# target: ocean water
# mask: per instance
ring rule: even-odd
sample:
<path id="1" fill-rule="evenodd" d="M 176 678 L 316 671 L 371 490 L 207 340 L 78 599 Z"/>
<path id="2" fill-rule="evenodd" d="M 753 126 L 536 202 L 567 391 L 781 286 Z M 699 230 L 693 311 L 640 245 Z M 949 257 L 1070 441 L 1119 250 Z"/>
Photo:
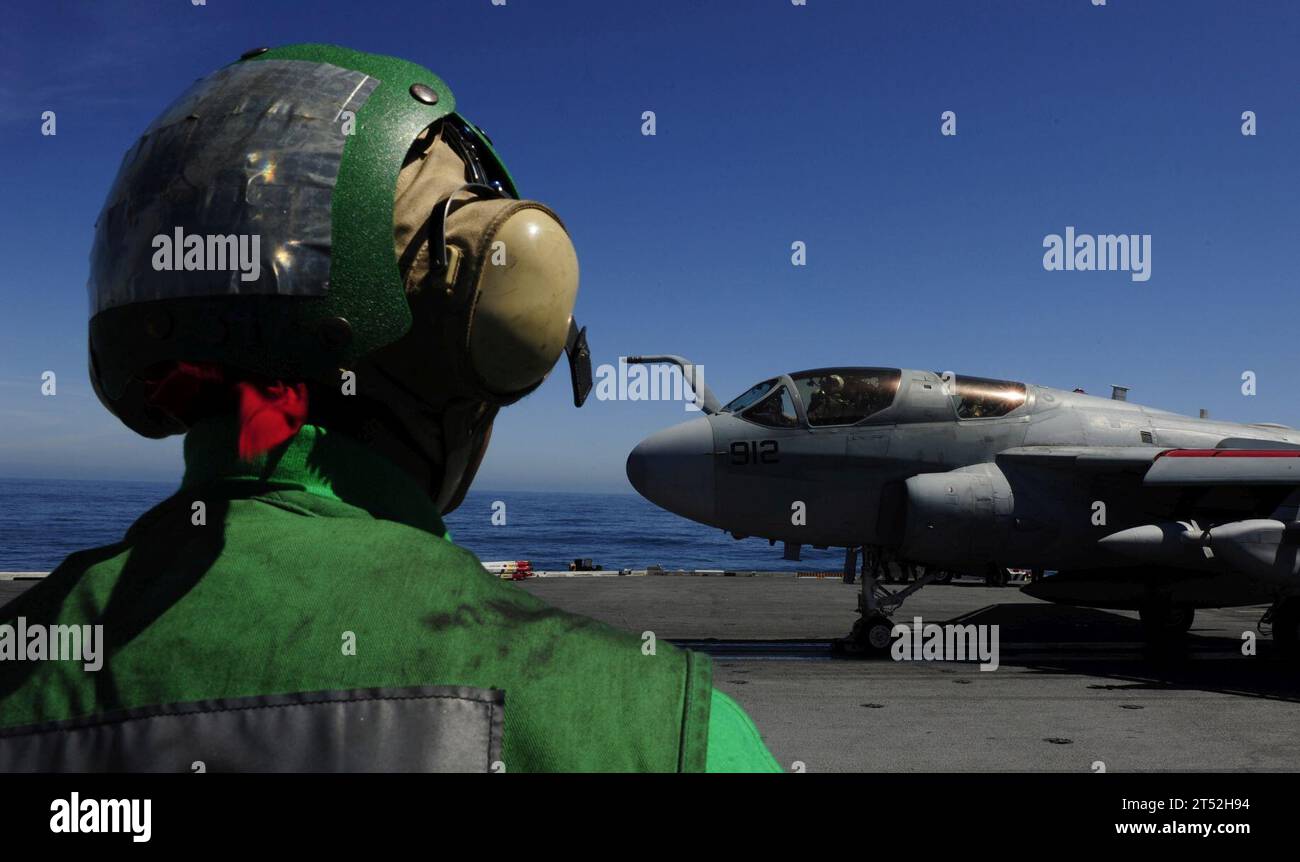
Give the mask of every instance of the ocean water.
<path id="1" fill-rule="evenodd" d="M 771 546 L 763 539 L 734 540 L 724 532 L 673 515 L 634 494 L 600 494 L 533 492 L 470 492 L 462 506 L 445 519 L 456 542 L 474 551 L 483 560 L 529 560 L 536 569 L 565 569 L 574 558 L 588 558 L 608 569 L 641 568 L 656 564 L 668 569 L 713 569 L 783 571 L 840 570 L 844 550 L 816 551 L 805 547 L 800 563 L 781 560 L 781 545 Z M 506 525 L 492 525 L 493 503 L 505 502 Z"/>
<path id="2" fill-rule="evenodd" d="M 486 561 L 529 560 L 535 569 L 565 569 L 574 558 L 589 558 L 606 568 L 643 568 L 656 564 L 667 568 L 787 571 L 838 570 L 842 564 L 843 550 L 815 551 L 805 547 L 802 562 L 783 562 L 780 546 L 770 547 L 764 539 L 733 540 L 726 533 L 676 517 L 633 494 L 472 491 L 460 508 L 445 519 L 455 541 Z M 0 571 L 50 571 L 72 551 L 117 542 L 139 515 L 175 491 L 172 483 L 0 479 Z M 505 525 L 493 525 L 494 503 L 505 503 Z"/>
<path id="3" fill-rule="evenodd" d="M 72 480 L 37 480 L 0 478 L 0 571 L 49 571 L 73 551 L 117 542 L 137 517 L 173 493 L 178 483 L 136 482 L 107 482 Z"/>

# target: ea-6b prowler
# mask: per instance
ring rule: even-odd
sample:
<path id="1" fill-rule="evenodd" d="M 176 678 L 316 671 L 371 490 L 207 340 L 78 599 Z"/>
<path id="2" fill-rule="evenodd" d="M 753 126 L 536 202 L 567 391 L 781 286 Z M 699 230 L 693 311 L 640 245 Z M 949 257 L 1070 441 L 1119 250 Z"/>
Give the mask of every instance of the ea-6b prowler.
<path id="1" fill-rule="evenodd" d="M 635 446 L 627 461 L 627 475 L 638 493 L 672 513 L 729 531 L 735 538 L 760 537 L 785 543 L 786 557 L 797 560 L 799 546 L 846 547 L 846 580 L 854 575 L 857 548 L 863 548 L 861 616 L 846 644 L 855 649 L 884 650 L 890 644 L 890 612 L 944 569 L 969 572 L 1012 566 L 1057 572 L 1023 588 L 1025 593 L 1058 603 L 1139 611 L 1147 637 L 1155 640 L 1176 637 L 1190 629 L 1195 609 L 1269 603 L 1274 641 L 1295 656 L 1300 643 L 1300 432 L 1279 425 L 1241 424 L 1193 418 L 1128 403 L 1119 387 L 1110 399 L 1016 382 L 907 369 L 866 367 L 827 368 L 771 377 L 722 406 L 681 356 L 629 357 L 629 361 L 679 364 L 704 415 L 657 433 Z M 933 569 L 906 589 L 890 592 L 865 563 L 883 556 Z"/>

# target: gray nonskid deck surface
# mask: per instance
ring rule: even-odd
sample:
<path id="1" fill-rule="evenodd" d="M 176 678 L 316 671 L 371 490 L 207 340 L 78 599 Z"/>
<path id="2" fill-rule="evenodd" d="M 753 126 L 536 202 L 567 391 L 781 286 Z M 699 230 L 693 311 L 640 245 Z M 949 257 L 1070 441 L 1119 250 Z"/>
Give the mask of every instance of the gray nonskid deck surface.
<path id="1" fill-rule="evenodd" d="M 1254 630 L 1263 607 L 1200 611 L 1184 656 L 1150 656 L 1142 645 L 1135 613 L 1062 608 L 1030 599 L 1015 589 L 962 585 L 928 587 L 907 601 L 895 620 L 908 622 L 918 614 L 926 623 L 953 620 L 1000 625 L 1001 668 L 982 672 L 973 663 L 835 659 L 808 643 L 845 634 L 854 617 L 857 589 L 833 580 L 713 577 L 524 582 L 524 588 L 551 603 L 638 633 L 673 639 L 715 639 L 715 684 L 749 711 L 774 754 L 788 769 L 798 760 L 810 771 L 1094 771 L 1099 760 L 1109 772 L 1148 770 L 1300 770 L 1300 672 L 1275 658 L 1268 638 L 1260 638 L 1258 657 L 1241 656 L 1242 631 Z M 737 657 L 743 647 L 754 651 L 753 658 Z"/>
<path id="2" fill-rule="evenodd" d="M 14 579 L 0 578 L 0 607 L 36 583 L 37 581 L 29 579 Z"/>

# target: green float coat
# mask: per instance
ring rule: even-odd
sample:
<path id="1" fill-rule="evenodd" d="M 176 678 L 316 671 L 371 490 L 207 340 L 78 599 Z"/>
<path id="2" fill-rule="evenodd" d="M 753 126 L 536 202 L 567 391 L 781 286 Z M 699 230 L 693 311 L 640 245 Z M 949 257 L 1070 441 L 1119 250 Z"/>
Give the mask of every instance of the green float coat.
<path id="1" fill-rule="evenodd" d="M 662 643 L 648 656 L 639 637 L 560 611 L 486 572 L 475 557 L 452 543 L 435 508 L 416 484 L 390 462 L 343 435 L 306 425 L 294 439 L 248 464 L 236 459 L 234 421 L 208 421 L 197 426 L 185 440 L 186 474 L 179 493 L 143 515 L 118 544 L 72 554 L 52 575 L 0 611 L 0 623 L 104 625 L 103 669 L 90 673 L 73 661 L 0 661 L 0 727 L 64 719 L 120 708 L 290 692 L 424 685 L 458 685 L 506 691 L 503 755 L 506 771 L 780 771 L 743 710 L 712 688 L 709 659 Z M 197 503 L 203 503 L 206 525 L 195 525 Z"/>

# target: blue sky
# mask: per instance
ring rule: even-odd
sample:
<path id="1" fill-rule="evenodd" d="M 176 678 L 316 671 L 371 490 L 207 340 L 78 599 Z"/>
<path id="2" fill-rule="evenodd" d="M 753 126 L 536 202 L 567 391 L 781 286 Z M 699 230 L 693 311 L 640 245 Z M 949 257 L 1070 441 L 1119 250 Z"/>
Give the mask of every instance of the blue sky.
<path id="1" fill-rule="evenodd" d="M 598 363 L 641 352 L 676 352 L 705 364 L 707 380 L 724 401 L 773 372 L 837 364 L 895 365 L 998 376 L 1100 393 L 1126 383 L 1139 403 L 1218 418 L 1300 424 L 1295 321 L 1300 192 L 1300 8 L 1292 2 L 1189 2 L 1058 0 L 959 2 L 644 0 L 456 0 L 452 2 L 108 2 L 11 4 L 0 39 L 0 151 L 5 169 L 0 239 L 0 476 L 171 479 L 180 473 L 179 440 L 147 441 L 127 432 L 96 402 L 85 374 L 86 274 L 93 223 L 124 151 L 157 113 L 192 81 L 255 46 L 322 40 L 405 57 L 434 69 L 455 91 L 460 110 L 489 131 L 526 196 L 551 204 L 572 231 L 583 268 L 579 309 Z M 477 486 L 488 489 L 628 490 L 622 463 L 638 439 L 685 416 L 679 403 L 595 402 L 573 410 L 562 365 L 539 392 L 503 413 Z M 1136 284 L 1123 272 L 1046 272 L 1042 238 L 1069 225 L 1081 232 L 1152 234 L 1152 278 Z M 57 111 L 58 136 L 40 135 L 40 115 Z M 58 395 L 39 394 L 44 370 L 58 373 Z M 940 114 L 957 112 L 957 136 L 940 135 Z M 1258 395 L 1241 395 L 1241 373 L 1258 374 Z M 794 241 L 807 243 L 807 266 L 790 265 Z M 1258 135 L 1241 135 L 1241 113 L 1258 116 Z M 657 135 L 640 134 L 646 110 L 657 113 Z"/>

